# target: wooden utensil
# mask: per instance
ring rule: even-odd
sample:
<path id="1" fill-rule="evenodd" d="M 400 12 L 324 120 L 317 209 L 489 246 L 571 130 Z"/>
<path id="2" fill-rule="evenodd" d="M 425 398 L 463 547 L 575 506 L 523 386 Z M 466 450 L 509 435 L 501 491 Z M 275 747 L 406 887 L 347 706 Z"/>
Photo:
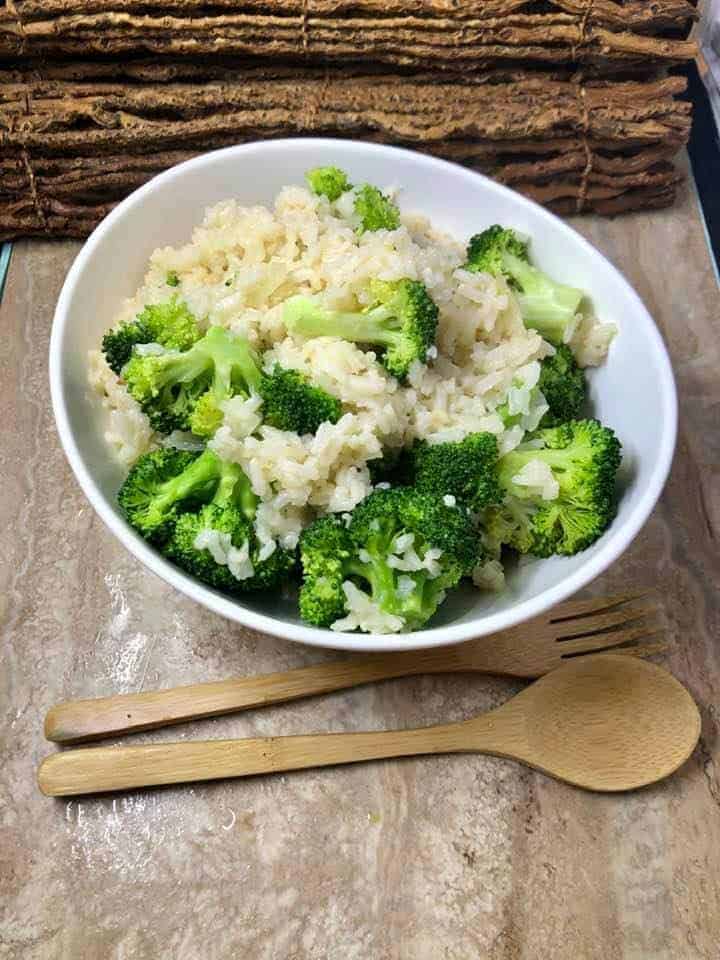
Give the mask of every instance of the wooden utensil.
<path id="1" fill-rule="evenodd" d="M 62 752 L 44 759 L 37 776 L 41 791 L 48 796 L 65 796 L 252 775 L 412 755 L 463 752 L 477 752 L 511 758 L 579 787 L 599 791 L 620 791 L 644 786 L 669 775 L 689 757 L 700 735 L 700 715 L 692 699 L 683 686 L 662 668 L 642 660 L 614 655 L 575 659 L 546 675 L 494 711 L 463 722 L 404 731 L 347 733 L 258 739 L 168 743 L 130 747 L 96 747 Z"/>
<path id="2" fill-rule="evenodd" d="M 54 742 L 73 743 L 155 728 L 194 719 L 208 717 L 348 688 L 380 680 L 418 674 L 472 672 L 530 678 L 541 676 L 571 657 L 628 644 L 621 652 L 639 656 L 660 652 L 665 644 L 637 642 L 659 631 L 656 606 L 633 595 L 571 601 L 519 626 L 495 635 L 449 647 L 340 660 L 279 673 L 185 686 L 172 689 L 65 702 L 50 708 L 45 720 L 45 736 Z"/>

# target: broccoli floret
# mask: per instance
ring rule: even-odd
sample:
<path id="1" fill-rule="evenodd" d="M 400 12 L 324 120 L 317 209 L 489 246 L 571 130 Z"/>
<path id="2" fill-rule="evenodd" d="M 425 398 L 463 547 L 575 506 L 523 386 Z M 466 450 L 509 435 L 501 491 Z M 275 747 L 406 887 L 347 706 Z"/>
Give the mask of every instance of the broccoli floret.
<path id="1" fill-rule="evenodd" d="M 263 413 L 264 421 L 277 429 L 296 432 L 300 434 L 314 434 L 323 422 L 337 423 L 342 413 L 342 405 L 339 399 L 332 396 L 322 389 L 312 385 L 304 375 L 295 370 L 282 368 L 277 364 L 269 374 L 263 374 L 259 390 L 263 400 Z"/>
<path id="2" fill-rule="evenodd" d="M 250 546 L 253 536 L 253 523 L 235 505 L 210 503 L 204 506 L 197 512 L 184 513 L 178 517 L 171 536 L 165 547 L 165 554 L 187 572 L 218 589 L 232 593 L 247 581 L 236 578 L 232 571 L 249 573 L 251 569 Z M 201 537 L 206 531 L 218 534 L 211 549 L 209 545 L 203 546 Z M 230 562 L 221 562 L 215 558 L 224 556 Z"/>
<path id="3" fill-rule="evenodd" d="M 587 389 L 585 375 L 583 371 L 578 365 L 569 346 L 562 344 L 556 348 L 556 354 L 541 361 L 541 370 L 538 386 L 544 396 L 549 408 L 540 423 L 540 427 L 550 427 L 579 417 L 586 400 Z"/>
<path id="4" fill-rule="evenodd" d="M 418 489 L 440 498 L 446 495 L 451 495 L 468 505 L 472 510 L 477 511 L 501 499 L 496 473 L 498 450 L 496 437 L 491 433 L 479 432 L 468 435 L 462 441 L 433 444 L 423 441 L 416 442 L 410 452 L 414 482 Z"/>
<path id="5" fill-rule="evenodd" d="M 324 196 L 332 202 L 336 200 L 344 193 L 350 190 L 352 186 L 345 172 L 336 166 L 326 166 L 310 169 L 305 175 L 310 190 L 317 195 Z"/>
<path id="6" fill-rule="evenodd" d="M 166 278 L 166 285 L 173 287 L 179 286 L 180 280 L 178 275 L 176 271 L 171 270 L 167 273 Z"/>
<path id="7" fill-rule="evenodd" d="M 376 187 L 366 183 L 354 188 L 344 171 L 334 166 L 326 166 L 312 169 L 306 173 L 306 179 L 312 192 L 325 197 L 332 202 L 336 201 L 345 193 L 354 189 L 353 210 L 358 222 L 357 233 L 372 232 L 382 229 L 395 230 L 400 226 L 400 212 L 396 204 Z"/>
<path id="8" fill-rule="evenodd" d="M 154 338 L 151 332 L 136 318 L 135 320 L 121 325 L 105 334 L 102 340 L 101 349 L 110 368 L 118 375 L 130 358 L 134 346 L 138 343 L 144 343 L 153 342 Z"/>
<path id="9" fill-rule="evenodd" d="M 613 431 L 594 420 L 578 420 L 538 431 L 533 438 L 543 440 L 543 448 L 517 448 L 499 459 L 498 480 L 504 495 L 502 505 L 489 507 L 485 512 L 483 523 L 488 541 L 497 545 L 505 544 L 522 552 L 544 557 L 554 554 L 572 555 L 587 548 L 606 530 L 614 517 L 616 508 L 614 493 L 615 477 L 621 458 L 621 447 Z M 548 464 L 559 487 L 557 499 L 545 500 L 533 489 L 516 483 L 514 478 L 533 459 Z"/>
<path id="10" fill-rule="evenodd" d="M 299 608 L 302 619 L 317 626 L 328 627 L 345 614 L 345 598 L 342 585 L 349 574 L 348 569 L 356 552 L 344 522 L 334 514 L 317 519 L 303 532 L 299 542 L 301 564 L 303 571 L 303 584 L 299 597 Z"/>
<path id="11" fill-rule="evenodd" d="M 471 238 L 468 245 L 466 269 L 504 277 L 512 288 L 518 301 L 523 321 L 527 327 L 537 330 L 545 339 L 558 346 L 563 343 L 565 333 L 578 311 L 583 297 L 583 291 L 556 282 L 530 263 L 527 244 L 511 229 L 495 225 Z"/>
<path id="12" fill-rule="evenodd" d="M 377 188 L 369 184 L 364 184 L 357 189 L 354 201 L 354 211 L 359 219 L 358 233 L 373 232 L 381 229 L 394 230 L 400 226 L 400 214 L 398 206 Z"/>
<path id="13" fill-rule="evenodd" d="M 247 395 L 259 389 L 262 375 L 247 340 L 233 336 L 222 328 L 214 326 L 189 349 L 183 352 L 172 351 L 159 355 L 133 355 L 122 372 L 130 393 L 141 405 L 155 429 L 166 432 L 176 429 L 188 429 L 201 436 L 211 436 L 222 421 L 221 402 L 237 394 Z"/>
<path id="14" fill-rule="evenodd" d="M 405 279 L 394 282 L 373 281 L 372 290 L 374 301 L 368 308 L 358 312 L 341 312 L 326 309 L 319 300 L 305 296 L 294 296 L 285 302 L 283 317 L 284 323 L 289 330 L 306 337 L 333 336 L 361 344 L 367 344 L 383 348 L 381 362 L 392 375 L 399 379 L 404 379 L 414 361 L 426 362 L 428 350 L 434 342 L 437 328 L 438 310 L 423 284 L 418 281 Z"/>
<path id="15" fill-rule="evenodd" d="M 118 502 L 128 521 L 148 540 L 161 543 L 169 537 L 179 515 L 184 511 L 195 509 L 204 503 L 209 503 L 217 495 L 226 498 L 231 497 L 248 518 L 254 517 L 256 499 L 247 480 L 239 466 L 222 460 L 212 450 L 205 450 L 200 454 L 165 448 L 142 455 L 131 469 L 118 494 Z"/>
<path id="16" fill-rule="evenodd" d="M 172 535 L 164 549 L 168 557 L 189 573 L 216 588 L 234 594 L 266 589 L 280 585 L 296 564 L 294 553 L 276 546 L 269 558 L 259 559 L 260 547 L 252 522 L 237 503 L 217 495 L 213 501 L 196 512 L 183 513 L 176 521 Z"/>
<path id="17" fill-rule="evenodd" d="M 102 343 L 102 350 L 111 369 L 118 375 L 129 360 L 134 346 L 143 343 L 157 343 L 169 349 L 186 350 L 196 342 L 202 335 L 193 315 L 184 302 L 174 297 L 165 303 L 148 305 L 133 320 L 123 324 L 105 334 Z"/>
<path id="18" fill-rule="evenodd" d="M 118 495 L 119 504 L 129 522 L 148 540 L 159 545 L 163 553 L 185 570 L 214 587 L 233 593 L 262 589 L 277 585 L 295 565 L 294 553 L 277 547 L 268 558 L 259 559 L 260 550 L 253 523 L 257 502 L 248 480 L 239 465 L 222 460 L 210 449 L 198 454 L 166 448 L 143 455 L 132 468 Z M 204 534 L 208 543 L 197 540 Z"/>
<path id="19" fill-rule="evenodd" d="M 320 626 L 329 626 L 347 612 L 343 583 L 350 579 L 367 592 L 383 612 L 400 617 L 408 630 L 420 627 L 433 616 L 448 590 L 471 572 L 481 553 L 480 542 L 466 512 L 458 507 L 449 507 L 435 497 L 411 488 L 396 488 L 372 492 L 353 512 L 348 525 L 335 517 L 325 517 L 312 524 L 301 537 L 300 549 L 304 578 L 300 596 L 300 607 L 303 618 Z"/>
<path id="20" fill-rule="evenodd" d="M 168 432 L 174 429 L 188 429 L 199 436 L 212 437 L 224 418 L 221 407 L 224 400 L 236 395 L 249 396 L 252 391 L 261 395 L 265 422 L 280 429 L 313 434 L 322 422 L 337 422 L 342 412 L 340 401 L 309 383 L 301 373 L 275 366 L 270 374 L 263 374 L 247 341 L 232 335 L 222 328 L 214 326 L 188 351 L 143 356 L 133 355 L 123 372 L 130 394 L 140 402 L 155 429 Z"/>

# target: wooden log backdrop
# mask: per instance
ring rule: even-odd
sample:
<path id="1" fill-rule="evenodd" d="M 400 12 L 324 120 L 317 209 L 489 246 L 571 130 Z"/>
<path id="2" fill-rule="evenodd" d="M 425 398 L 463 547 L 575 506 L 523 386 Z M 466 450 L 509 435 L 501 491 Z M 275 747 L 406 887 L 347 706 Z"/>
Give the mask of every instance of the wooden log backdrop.
<path id="1" fill-rule="evenodd" d="M 333 135 L 405 145 L 469 165 L 563 213 L 590 211 L 608 214 L 671 204 L 679 178 L 671 159 L 687 140 L 690 124 L 689 105 L 679 98 L 685 83 L 666 69 L 694 55 L 694 44 L 685 38 L 697 11 L 687 0 L 554 0 L 542 3 L 501 0 L 462 4 L 449 0 L 215 0 L 211 3 L 194 0 L 6 0 L 0 11 L 0 238 L 29 235 L 85 236 L 118 200 L 158 172 L 201 151 L 253 139 L 291 135 Z"/>

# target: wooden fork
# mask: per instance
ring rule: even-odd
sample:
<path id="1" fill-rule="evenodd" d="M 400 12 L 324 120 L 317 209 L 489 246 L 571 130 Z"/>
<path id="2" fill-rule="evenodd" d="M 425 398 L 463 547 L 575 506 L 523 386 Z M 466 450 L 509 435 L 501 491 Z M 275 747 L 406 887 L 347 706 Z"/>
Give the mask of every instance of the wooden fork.
<path id="1" fill-rule="evenodd" d="M 647 639 L 663 631 L 657 607 L 646 595 L 627 595 L 565 602 L 547 613 L 506 631 L 448 647 L 348 658 L 278 673 L 204 683 L 163 690 L 65 702 L 50 708 L 45 720 L 45 738 L 62 743 L 74 743 L 124 734 L 301 698 L 407 675 L 472 672 L 534 679 L 549 672 L 569 658 L 610 650 L 638 657 L 659 653 L 667 647 L 665 641 Z"/>

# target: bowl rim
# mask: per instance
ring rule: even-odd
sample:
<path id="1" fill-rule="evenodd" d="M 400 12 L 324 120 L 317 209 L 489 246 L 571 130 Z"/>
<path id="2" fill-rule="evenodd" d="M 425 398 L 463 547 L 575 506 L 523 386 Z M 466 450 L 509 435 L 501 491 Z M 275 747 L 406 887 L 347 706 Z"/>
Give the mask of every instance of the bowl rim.
<path id="1" fill-rule="evenodd" d="M 76 257 L 64 281 L 54 313 L 49 348 L 49 375 L 52 407 L 61 446 L 83 492 L 105 525 L 138 560 L 172 587 L 212 611 L 247 628 L 313 646 L 354 651 L 386 651 L 431 648 L 460 642 L 508 629 L 542 613 L 576 593 L 607 569 L 627 548 L 647 520 L 661 494 L 672 463 L 677 433 L 677 393 L 670 360 L 660 331 L 637 293 L 621 272 L 604 255 L 563 220 L 530 199 L 478 173 L 451 162 L 400 147 L 334 138 L 295 137 L 272 140 L 261 140 L 210 151 L 183 162 L 159 174 L 127 196 L 93 230 Z M 644 323 L 658 362 L 663 427 L 656 465 L 636 506 L 622 525 L 609 530 L 596 554 L 562 582 L 507 609 L 474 620 L 399 634 L 336 633 L 328 629 L 293 623 L 249 609 L 191 578 L 162 557 L 115 513 L 86 466 L 70 426 L 70 419 L 63 384 L 62 344 L 70 316 L 69 307 L 77 281 L 103 238 L 130 210 L 152 192 L 190 171 L 223 157 L 244 157 L 267 151 L 280 151 L 300 147 L 309 151 L 342 150 L 348 153 L 384 153 L 391 163 L 394 156 L 409 156 L 432 172 L 453 174 L 475 184 L 480 179 L 485 189 L 530 206 L 541 219 L 557 225 L 570 241 L 605 263 L 614 272 Z"/>

